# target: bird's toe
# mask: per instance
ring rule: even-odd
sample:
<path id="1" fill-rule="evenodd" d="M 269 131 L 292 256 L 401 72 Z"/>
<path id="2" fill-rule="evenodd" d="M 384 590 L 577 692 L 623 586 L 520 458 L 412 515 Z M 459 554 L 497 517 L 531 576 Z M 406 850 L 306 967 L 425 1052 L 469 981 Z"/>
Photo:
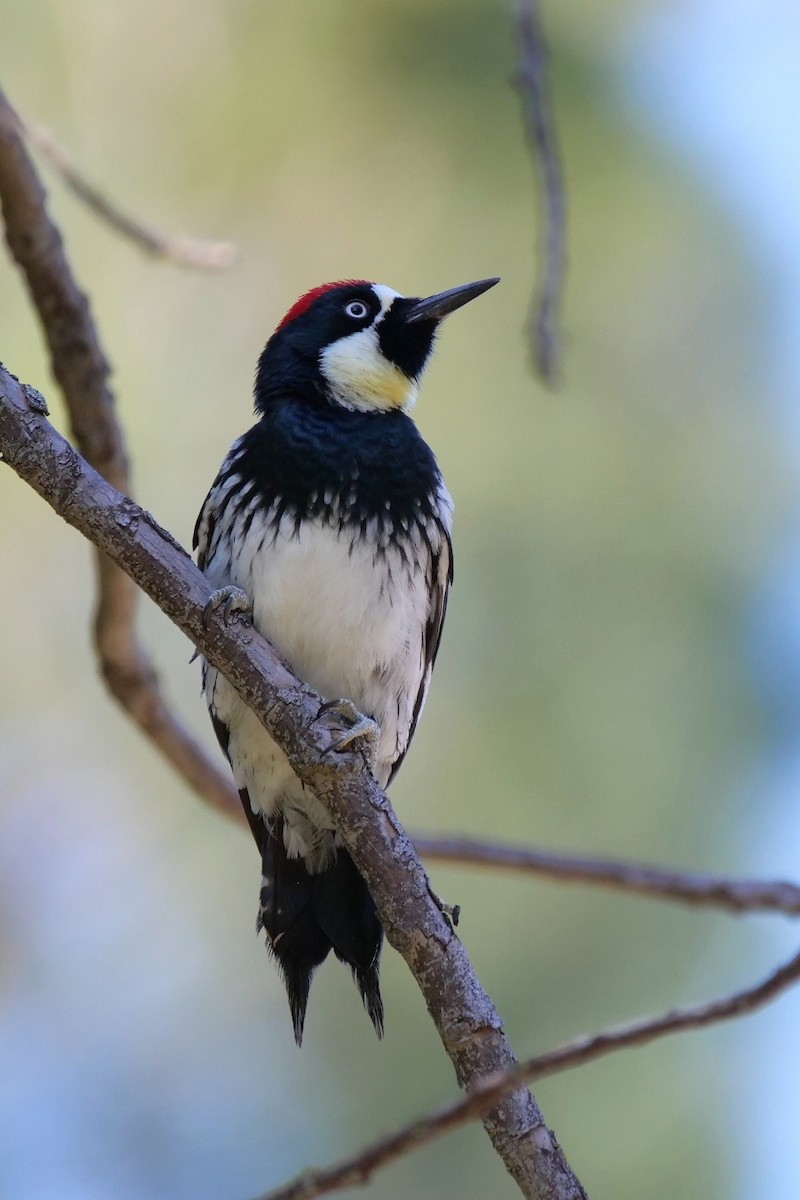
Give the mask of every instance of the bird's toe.
<path id="1" fill-rule="evenodd" d="M 250 620 L 252 616 L 252 602 L 246 592 L 236 586 L 230 585 L 218 589 L 211 593 L 204 607 L 203 614 L 203 624 L 207 627 L 213 613 L 220 609 L 223 622 L 226 626 L 230 624 L 235 615 L 243 620 Z"/>
<path id="2" fill-rule="evenodd" d="M 324 702 L 320 707 L 318 717 L 328 712 L 335 712 L 349 727 L 327 747 L 323 754 L 340 753 L 356 747 L 363 752 L 370 770 L 374 772 L 374 765 L 381 733 L 379 724 L 373 719 L 362 714 L 351 700 L 344 698 Z"/>

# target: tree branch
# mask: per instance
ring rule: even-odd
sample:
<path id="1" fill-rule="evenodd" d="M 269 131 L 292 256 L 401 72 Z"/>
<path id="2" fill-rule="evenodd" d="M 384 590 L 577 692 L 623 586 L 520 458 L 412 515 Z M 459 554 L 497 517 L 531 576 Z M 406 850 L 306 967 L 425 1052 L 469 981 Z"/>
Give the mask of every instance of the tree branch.
<path id="1" fill-rule="evenodd" d="M 645 1045 L 666 1035 L 700 1028 L 748 1014 L 765 1005 L 800 979 L 800 952 L 759 984 L 716 1001 L 666 1013 L 658 1017 L 633 1023 L 620 1029 L 575 1040 L 549 1052 L 533 1057 L 494 1077 L 487 1077 L 477 1083 L 466 1098 L 430 1113 L 391 1134 L 376 1140 L 356 1154 L 327 1168 L 304 1172 L 288 1185 L 265 1194 L 258 1200 L 312 1200 L 343 1188 L 365 1183 L 374 1172 L 386 1166 L 404 1153 L 414 1150 L 480 1116 L 516 1086 L 584 1065 L 617 1050 Z"/>
<path id="2" fill-rule="evenodd" d="M 559 370 L 561 336 L 559 327 L 566 268 L 566 201 L 557 133 L 551 105 L 547 47 L 541 20 L 540 0 L 521 0 L 517 15 L 517 29 L 520 46 L 520 58 L 514 80 L 522 100 L 523 122 L 535 163 L 539 192 L 542 229 L 539 241 L 540 247 L 537 290 L 531 321 L 531 338 L 534 360 L 539 375 L 548 385 L 556 382 Z"/>
<path id="3" fill-rule="evenodd" d="M 21 119 L 0 90 L 0 195 L 8 245 L 24 276 L 48 345 L 53 372 L 62 390 L 68 410 L 73 437 L 85 459 L 119 491 L 130 492 L 129 464 L 123 433 L 116 418 L 114 396 L 109 384 L 110 368 L 99 340 L 88 300 L 74 279 L 59 232 L 46 209 L 46 195 L 20 135 Z M 221 771 L 200 744 L 167 708 L 153 664 L 135 636 L 135 620 L 138 598 L 136 586 L 107 556 L 96 554 L 98 581 L 98 601 L 94 624 L 94 639 L 103 679 L 116 700 L 193 789 L 218 808 L 236 814 L 242 809 L 229 776 Z"/>
<path id="4" fill-rule="evenodd" d="M 204 269 L 224 269 L 230 267 L 236 259 L 236 247 L 230 242 L 197 238 L 188 235 L 167 233 L 134 218 L 124 212 L 85 177 L 71 157 L 50 131 L 43 126 L 25 121 L 17 114 L 18 126 L 27 139 L 48 161 L 67 187 L 104 223 L 131 241 L 146 253 L 180 266 Z"/>
<path id="5" fill-rule="evenodd" d="M 58 513 L 128 573 L 235 688 L 289 758 L 297 775 L 324 803 L 340 836 L 368 884 L 390 943 L 403 955 L 417 982 L 462 1087 L 469 1089 L 485 1076 L 513 1067 L 516 1061 L 499 1016 L 477 978 L 461 942 L 433 900 L 422 864 L 387 800 L 360 759 L 326 753 L 341 730 L 332 734 L 330 720 L 319 720 L 320 698 L 294 677 L 252 626 L 226 628 L 217 613 L 205 624 L 202 611 L 213 589 L 182 548 L 144 511 L 102 479 L 44 418 L 44 400 L 31 388 L 26 392 L 6 370 L 0 367 L 0 454 Z M 485 1126 L 499 1155 L 525 1196 L 537 1200 L 585 1200 L 586 1196 L 529 1091 L 517 1088 L 483 1117 Z"/>
<path id="6" fill-rule="evenodd" d="M 779 912 L 788 915 L 800 915 L 800 886 L 786 881 L 743 880 L 710 875 L 679 872 L 653 866 L 587 857 L 555 854 L 507 844 L 489 843 L 464 837 L 451 838 L 414 836 L 416 850 L 423 858 L 540 875 L 565 882 L 586 884 L 658 898 L 672 900 L 692 906 L 721 908 L 737 914 L 756 911 Z"/>

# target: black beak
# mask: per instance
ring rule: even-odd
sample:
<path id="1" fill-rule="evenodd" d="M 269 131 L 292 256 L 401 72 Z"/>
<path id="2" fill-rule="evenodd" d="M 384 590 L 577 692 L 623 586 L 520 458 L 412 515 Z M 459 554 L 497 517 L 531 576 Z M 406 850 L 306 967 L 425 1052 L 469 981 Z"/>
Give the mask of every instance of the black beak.
<path id="1" fill-rule="evenodd" d="M 500 282 L 499 278 L 491 278 L 460 286 L 424 299 L 414 301 L 404 314 L 405 321 L 410 323 L 422 320 L 438 321 L 485 292 Z"/>

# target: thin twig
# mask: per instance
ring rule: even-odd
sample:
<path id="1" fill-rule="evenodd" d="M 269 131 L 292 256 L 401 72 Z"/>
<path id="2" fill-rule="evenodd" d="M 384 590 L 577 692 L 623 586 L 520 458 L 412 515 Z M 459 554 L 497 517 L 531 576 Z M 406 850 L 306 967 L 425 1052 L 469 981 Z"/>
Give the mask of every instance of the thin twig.
<path id="1" fill-rule="evenodd" d="M 566 268 L 566 200 L 558 139 L 551 105 L 547 47 L 540 12 L 540 0 L 521 0 L 517 15 L 517 25 L 520 54 L 515 80 L 522 102 L 524 127 L 533 154 L 539 188 L 541 221 L 540 250 L 537 290 L 531 322 L 531 337 L 534 360 L 539 374 L 546 383 L 554 385 L 559 375 L 561 341 L 560 320 Z"/>
<path id="2" fill-rule="evenodd" d="M 480 1079 L 513 1066 L 516 1060 L 491 999 L 482 988 L 461 942 L 431 894 L 425 870 L 387 800 L 359 756 L 330 754 L 331 746 L 342 733 L 320 717 L 322 699 L 299 681 L 252 626 L 227 626 L 218 613 L 204 623 L 204 609 L 213 588 L 178 544 L 158 526 L 151 516 L 105 482 L 45 419 L 43 397 L 22 387 L 6 370 L 0 367 L 0 456 L 61 515 L 127 572 L 234 687 L 288 757 L 297 776 L 326 807 L 335 828 L 369 887 L 389 942 L 403 955 L 417 982 L 462 1087 L 469 1090 Z M 510 1093 L 482 1119 L 494 1146 L 524 1195 L 532 1200 L 587 1200 L 530 1092 L 521 1088 Z"/>
<path id="3" fill-rule="evenodd" d="M 615 1051 L 644 1045 L 669 1034 L 697 1029 L 748 1014 L 765 1005 L 800 980 L 800 952 L 759 984 L 716 1001 L 669 1012 L 658 1017 L 639 1021 L 619 1029 L 575 1040 L 561 1047 L 521 1062 L 509 1071 L 480 1081 L 466 1098 L 431 1113 L 371 1143 L 356 1154 L 325 1169 L 306 1171 L 289 1184 L 261 1196 L 258 1200 L 311 1200 L 338 1190 L 367 1182 L 371 1175 L 404 1154 L 414 1150 L 480 1116 L 511 1089 L 588 1063 Z"/>
<path id="4" fill-rule="evenodd" d="M 203 239 L 181 234 L 170 234 L 142 222 L 127 214 L 88 180 L 65 149 L 44 126 L 19 119 L 21 128 L 27 139 L 47 160 L 70 190 L 103 222 L 133 242 L 143 251 L 179 266 L 214 270 L 229 268 L 236 259 L 236 248 L 231 242 Z"/>
<path id="5" fill-rule="evenodd" d="M 539 875 L 564 882 L 586 884 L 684 903 L 691 906 L 720 908 L 736 913 L 767 911 L 800 916 L 800 886 L 786 881 L 747 880 L 675 871 L 650 865 L 552 853 L 511 845 L 485 842 L 464 837 L 453 838 L 422 836 L 413 838 L 417 850 L 423 858 Z"/>
<path id="6" fill-rule="evenodd" d="M 119 491 L 130 492 L 129 464 L 123 433 L 116 417 L 114 396 L 109 384 L 110 368 L 102 348 L 88 301 L 74 278 L 59 232 L 47 212 L 45 192 L 20 134 L 20 119 L 0 90 L 0 196 L 8 245 L 24 276 L 48 344 L 52 368 L 66 401 L 74 438 L 85 458 Z M 138 593 L 130 578 L 104 555 L 97 554 L 98 598 L 93 635 L 103 678 L 116 700 L 194 790 L 222 811 L 240 812 L 240 801 L 230 779 L 170 711 L 164 699 L 153 664 L 136 638 L 135 621 Z"/>

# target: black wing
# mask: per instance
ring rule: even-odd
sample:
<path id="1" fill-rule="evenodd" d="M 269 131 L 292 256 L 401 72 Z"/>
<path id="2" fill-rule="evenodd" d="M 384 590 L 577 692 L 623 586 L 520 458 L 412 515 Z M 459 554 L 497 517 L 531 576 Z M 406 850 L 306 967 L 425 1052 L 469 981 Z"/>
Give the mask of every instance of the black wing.
<path id="1" fill-rule="evenodd" d="M 394 761 L 387 785 L 393 780 L 401 765 L 411 743 L 428 690 L 441 639 L 450 588 L 453 580 L 453 555 L 451 538 L 444 526 L 438 526 L 441 537 L 438 552 L 431 551 L 429 586 L 430 600 L 429 614 L 423 633 L 422 653 L 423 659 L 423 670 L 414 704 L 406 746 Z"/>

